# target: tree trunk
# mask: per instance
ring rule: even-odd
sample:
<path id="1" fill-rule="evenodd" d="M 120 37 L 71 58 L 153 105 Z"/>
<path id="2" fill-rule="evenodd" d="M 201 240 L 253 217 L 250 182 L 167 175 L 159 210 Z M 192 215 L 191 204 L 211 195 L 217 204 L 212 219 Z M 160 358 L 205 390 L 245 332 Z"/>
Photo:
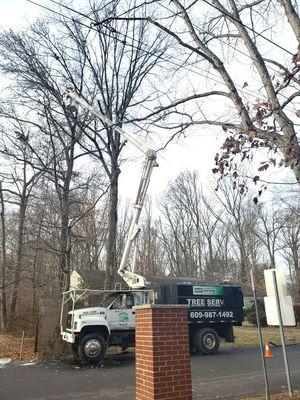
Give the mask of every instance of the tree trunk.
<path id="1" fill-rule="evenodd" d="M 240 276 L 241 282 L 246 283 L 248 280 L 247 274 L 248 264 L 247 256 L 245 247 L 244 246 L 243 239 L 239 239 L 241 240 L 240 245 L 240 260 L 241 264 L 240 269 Z"/>
<path id="2" fill-rule="evenodd" d="M 294 173 L 297 181 L 300 185 L 300 147 L 296 133 L 293 126 L 287 122 L 281 125 L 282 130 L 285 134 L 278 142 L 278 146 L 282 153 L 283 153 L 285 162 L 285 166 L 290 167 Z"/>
<path id="3" fill-rule="evenodd" d="M 10 322 L 13 323 L 15 316 L 18 296 L 18 292 L 20 283 L 21 272 L 23 257 L 23 244 L 24 228 L 26 212 L 27 204 L 26 187 L 24 187 L 22 195 L 20 204 L 19 213 L 17 245 L 17 260 L 14 275 L 14 281 L 12 295 L 12 300 L 10 310 Z"/>
<path id="4" fill-rule="evenodd" d="M 296 274 L 297 290 L 297 297 L 296 301 L 300 303 L 300 268 L 296 268 L 295 270 Z"/>
<path id="5" fill-rule="evenodd" d="M 60 259 L 59 263 L 60 271 L 59 278 L 61 290 L 68 290 L 69 283 L 70 267 L 70 239 L 69 216 L 69 185 L 65 185 L 61 201 L 61 218 L 60 241 Z"/>
<path id="6" fill-rule="evenodd" d="M 117 265 L 116 244 L 117 233 L 118 211 L 118 185 L 119 171 L 117 163 L 112 163 L 111 171 L 110 192 L 109 190 L 108 230 L 106 250 L 106 262 L 105 277 L 105 281 L 104 285 L 105 289 L 111 289 L 113 285 L 114 279 L 114 274 L 116 270 Z"/>
<path id="7" fill-rule="evenodd" d="M 280 4 L 284 7 L 286 16 L 293 30 L 298 42 L 299 45 L 300 43 L 300 20 L 298 15 L 291 1 L 289 0 L 278 0 Z"/>
<path id="8" fill-rule="evenodd" d="M 34 321 L 34 317 L 35 319 L 37 308 L 38 310 L 36 298 L 37 281 L 38 277 L 37 270 L 38 262 L 39 256 L 38 258 L 39 251 L 40 250 L 36 249 L 34 255 L 33 265 L 32 272 L 32 316 Z M 45 209 L 43 208 L 42 212 L 40 216 L 38 229 L 36 238 L 36 242 L 39 244 L 41 240 L 41 236 L 42 226 L 44 222 Z"/>
<path id="9" fill-rule="evenodd" d="M 66 342 L 61 340 L 60 329 L 60 313 L 61 301 L 58 299 L 59 293 L 55 293 L 53 297 L 49 297 L 41 301 L 39 308 L 38 342 L 38 353 L 40 357 L 56 357 L 60 355 L 65 355 L 69 353 L 67 347 Z"/>
<path id="10" fill-rule="evenodd" d="M 2 252 L 1 257 L 0 280 L 0 329 L 5 329 L 7 324 L 7 315 L 6 292 L 5 288 L 6 280 L 6 237 L 5 216 L 5 212 L 3 195 L 2 188 L 2 184 L 0 181 L 0 188 L 1 218 L 1 229 L 2 233 L 1 248 Z"/>
<path id="11" fill-rule="evenodd" d="M 273 115 L 277 123 L 280 127 L 284 135 L 276 135 L 277 144 L 284 156 L 285 165 L 290 167 L 294 172 L 297 182 L 300 182 L 300 167 L 299 163 L 300 157 L 300 147 L 294 125 L 293 123 L 281 107 L 277 94 L 265 62 L 256 45 L 250 36 L 249 32 L 241 21 L 237 6 L 234 0 L 229 0 L 232 8 L 234 19 L 232 20 L 240 34 L 245 46 L 249 53 L 259 74 L 268 98 L 269 104 L 273 111 Z M 297 19 L 297 13 L 293 14 L 293 8 L 289 0 L 282 0 L 281 2 L 285 8 L 288 19 L 299 41 L 299 16 Z M 258 133 L 259 138 L 261 134 Z"/>

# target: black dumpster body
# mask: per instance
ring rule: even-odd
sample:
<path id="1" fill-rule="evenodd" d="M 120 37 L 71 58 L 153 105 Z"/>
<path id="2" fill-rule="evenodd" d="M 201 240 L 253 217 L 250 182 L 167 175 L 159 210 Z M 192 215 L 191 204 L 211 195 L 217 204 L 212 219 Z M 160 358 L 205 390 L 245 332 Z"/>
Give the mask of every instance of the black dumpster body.
<path id="1" fill-rule="evenodd" d="M 213 284 L 177 283 L 175 284 L 167 284 L 155 289 L 156 293 L 156 303 L 161 304 L 184 304 L 189 306 L 187 311 L 188 317 L 190 341 L 191 349 L 195 349 L 205 354 L 210 354 L 214 353 L 218 350 L 220 337 L 227 342 L 234 342 L 234 337 L 233 326 L 241 326 L 244 320 L 243 313 L 243 308 L 244 304 L 243 295 L 240 287 L 228 284 Z"/>

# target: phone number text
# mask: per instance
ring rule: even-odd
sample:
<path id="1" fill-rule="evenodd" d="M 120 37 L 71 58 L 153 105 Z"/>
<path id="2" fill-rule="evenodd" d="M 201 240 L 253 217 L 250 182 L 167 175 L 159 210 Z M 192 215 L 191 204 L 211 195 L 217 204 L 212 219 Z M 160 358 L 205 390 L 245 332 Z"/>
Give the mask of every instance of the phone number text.
<path id="1" fill-rule="evenodd" d="M 193 311 L 189 313 L 189 317 L 192 319 L 211 318 L 233 318 L 234 316 L 234 315 L 233 311 Z"/>

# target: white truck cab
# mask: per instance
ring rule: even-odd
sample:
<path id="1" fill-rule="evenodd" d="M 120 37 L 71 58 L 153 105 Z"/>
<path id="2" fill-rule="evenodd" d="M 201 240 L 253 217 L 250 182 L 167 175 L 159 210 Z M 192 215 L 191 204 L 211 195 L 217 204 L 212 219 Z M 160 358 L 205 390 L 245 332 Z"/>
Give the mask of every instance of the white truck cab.
<path id="1" fill-rule="evenodd" d="M 154 301 L 153 291 L 149 290 L 112 291 L 90 290 L 72 290 L 64 293 L 61 315 L 61 331 L 62 339 L 71 344 L 72 348 L 78 355 L 82 361 L 93 363 L 99 362 L 104 356 L 106 351 L 109 346 L 119 346 L 125 349 L 130 346 L 134 346 L 135 333 L 135 312 L 134 307 L 140 305 L 150 303 Z M 92 307 L 76 308 L 77 305 L 82 302 L 85 297 L 90 294 L 99 295 L 104 298 L 97 307 Z M 65 326 L 63 326 L 64 306 L 72 300 L 72 311 L 68 312 Z"/>

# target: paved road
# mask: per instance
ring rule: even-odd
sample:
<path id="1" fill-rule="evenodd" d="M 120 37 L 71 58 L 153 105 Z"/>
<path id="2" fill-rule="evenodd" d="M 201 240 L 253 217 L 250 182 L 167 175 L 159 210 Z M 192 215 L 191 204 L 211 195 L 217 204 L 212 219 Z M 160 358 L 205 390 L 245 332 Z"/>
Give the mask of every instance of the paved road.
<path id="1" fill-rule="evenodd" d="M 93 368 L 73 361 L 67 362 L 39 362 L 32 365 L 25 363 L 11 363 L 0 368 L 0 400 L 94 400 L 98 399 L 105 400 L 115 399 L 130 400 L 134 399 L 134 358 L 132 354 L 125 354 L 117 357 L 107 357 L 102 365 Z M 257 349 L 251 348 L 223 350 L 220 354 L 213 356 L 191 356 L 191 362 L 192 366 L 194 399 L 228 399 L 232 400 L 242 396 L 260 394 L 264 390 L 260 359 Z M 277 348 L 273 350 L 274 357 L 266 361 L 270 372 L 270 379 L 272 391 L 278 391 L 286 386 L 281 349 Z M 300 345 L 289 346 L 288 351 L 292 374 L 292 380 L 295 387 L 300 388 Z"/>

